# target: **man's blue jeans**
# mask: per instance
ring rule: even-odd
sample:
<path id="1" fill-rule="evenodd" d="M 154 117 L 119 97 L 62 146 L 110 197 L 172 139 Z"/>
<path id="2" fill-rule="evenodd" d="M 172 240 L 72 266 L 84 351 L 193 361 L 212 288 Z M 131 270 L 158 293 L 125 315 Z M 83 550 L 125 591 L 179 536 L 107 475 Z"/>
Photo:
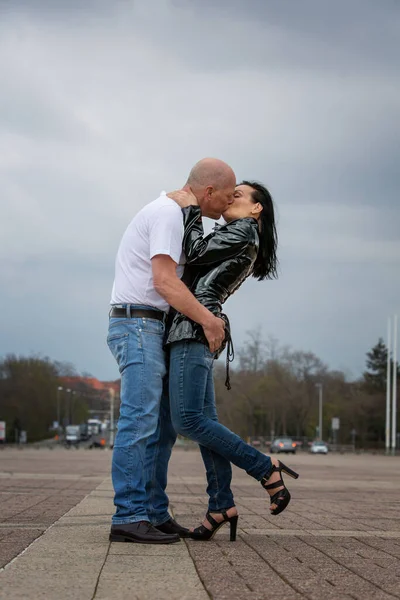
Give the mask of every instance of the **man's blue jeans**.
<path id="1" fill-rule="evenodd" d="M 191 439 L 199 444 L 207 476 L 210 512 L 217 512 L 234 506 L 233 494 L 230 487 L 232 475 L 231 463 L 245 470 L 250 475 L 259 481 L 270 473 L 272 466 L 271 459 L 246 443 L 237 435 L 218 422 L 214 393 L 213 372 L 214 356 L 206 345 L 190 340 L 171 343 L 170 350 L 169 388 L 172 421 L 174 428 L 178 433 Z"/>
<path id="2" fill-rule="evenodd" d="M 112 520 L 113 524 L 130 523 L 147 520 L 158 526 L 169 519 L 168 508 L 168 498 L 165 493 L 168 463 L 176 435 L 171 423 L 168 398 L 165 393 L 166 357 L 163 347 L 165 328 L 164 322 L 155 319 L 141 318 L 110 318 L 107 343 L 119 367 L 121 378 L 121 402 L 117 433 L 115 439 L 112 466 L 112 477 L 115 494 L 114 501 L 116 512 Z M 133 308 L 150 308 L 143 306 L 136 306 Z"/>

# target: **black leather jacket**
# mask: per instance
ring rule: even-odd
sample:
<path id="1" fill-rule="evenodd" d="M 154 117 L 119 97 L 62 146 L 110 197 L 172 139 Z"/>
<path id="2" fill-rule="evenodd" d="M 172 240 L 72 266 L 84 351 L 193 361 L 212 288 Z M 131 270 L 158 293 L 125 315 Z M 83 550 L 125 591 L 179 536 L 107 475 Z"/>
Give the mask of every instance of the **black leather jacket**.
<path id="1" fill-rule="evenodd" d="M 222 226 L 217 226 L 211 234 L 203 238 L 204 233 L 202 224 L 200 208 L 195 206 L 190 206 L 183 209 L 184 227 L 183 249 L 186 256 L 186 265 L 182 279 L 197 299 L 212 312 L 217 316 L 221 316 L 223 303 L 237 290 L 242 283 L 252 272 L 257 255 L 259 246 L 258 224 L 256 219 L 250 218 L 239 219 Z M 202 327 L 182 314 L 171 309 L 169 324 L 169 329 L 166 340 L 167 344 L 187 339 L 192 339 L 207 344 Z M 227 335 L 223 345 L 215 357 L 221 354 L 230 336 L 229 322 L 223 314 L 227 324 Z"/>

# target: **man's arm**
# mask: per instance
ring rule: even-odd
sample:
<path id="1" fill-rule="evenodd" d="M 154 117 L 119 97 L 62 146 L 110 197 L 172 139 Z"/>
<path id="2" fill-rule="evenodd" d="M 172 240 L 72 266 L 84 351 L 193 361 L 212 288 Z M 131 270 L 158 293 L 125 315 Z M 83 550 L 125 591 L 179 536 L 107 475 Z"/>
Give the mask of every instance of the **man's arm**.
<path id="1" fill-rule="evenodd" d="M 186 286 L 179 278 L 176 273 L 176 268 L 177 264 L 169 255 L 157 255 L 152 258 L 152 267 L 154 287 L 158 294 L 164 298 L 168 304 L 192 320 L 198 323 L 202 326 L 210 348 L 210 352 L 215 352 L 221 345 L 225 337 L 224 321 L 214 315 L 196 299 Z"/>
<path id="2" fill-rule="evenodd" d="M 215 230 L 207 236 L 203 237 L 204 233 L 201 218 L 200 208 L 195 206 L 191 206 L 182 209 L 184 220 L 184 229 L 183 248 L 186 258 L 187 265 L 207 265 L 215 263 L 221 263 L 238 255 L 247 247 L 252 239 L 252 225 L 247 221 L 242 219 L 233 223 L 229 226 L 229 236 L 225 228 Z"/>
<path id="3" fill-rule="evenodd" d="M 237 221 L 231 224 L 229 230 L 229 236 L 227 236 L 225 228 L 215 230 L 205 237 L 201 217 L 201 211 L 196 198 L 190 190 L 178 190 L 167 195 L 173 200 L 182 208 L 184 232 L 182 245 L 186 258 L 186 263 L 192 265 L 206 265 L 214 263 L 220 263 L 238 255 L 247 247 L 253 238 L 252 231 L 252 225 L 248 222 L 244 220 Z"/>

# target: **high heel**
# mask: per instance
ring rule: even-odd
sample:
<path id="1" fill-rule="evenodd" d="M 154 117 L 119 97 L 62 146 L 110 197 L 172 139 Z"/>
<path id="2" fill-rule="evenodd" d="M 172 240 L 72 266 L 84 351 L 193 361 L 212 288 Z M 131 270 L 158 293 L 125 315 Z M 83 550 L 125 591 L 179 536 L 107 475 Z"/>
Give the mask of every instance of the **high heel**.
<path id="1" fill-rule="evenodd" d="M 282 471 L 296 480 L 299 476 L 298 474 L 278 460 L 278 465 L 273 465 L 268 477 L 263 477 L 261 480 L 261 485 L 267 490 L 275 489 L 283 486 L 283 489 L 278 491 L 270 497 L 270 505 L 275 504 L 276 508 L 270 512 L 273 515 L 278 515 L 288 506 L 291 496 L 284 483 L 282 477 Z M 275 483 L 268 484 L 268 481 L 273 472 L 279 472 L 280 478 Z"/>
<path id="2" fill-rule="evenodd" d="M 236 541 L 237 528 L 238 520 L 238 515 L 236 515 L 229 517 L 226 510 L 221 510 L 219 514 L 222 514 L 224 520 L 218 523 L 211 515 L 208 511 L 205 517 L 212 527 L 211 531 L 203 525 L 198 526 L 193 532 L 190 532 L 190 538 L 197 540 L 211 540 L 219 529 L 226 523 L 230 523 L 230 541 Z"/>
<path id="3" fill-rule="evenodd" d="M 299 478 L 299 474 L 287 466 L 279 460 L 279 466 L 278 470 L 275 466 L 275 470 L 283 471 L 284 472 L 291 477 L 295 479 Z"/>

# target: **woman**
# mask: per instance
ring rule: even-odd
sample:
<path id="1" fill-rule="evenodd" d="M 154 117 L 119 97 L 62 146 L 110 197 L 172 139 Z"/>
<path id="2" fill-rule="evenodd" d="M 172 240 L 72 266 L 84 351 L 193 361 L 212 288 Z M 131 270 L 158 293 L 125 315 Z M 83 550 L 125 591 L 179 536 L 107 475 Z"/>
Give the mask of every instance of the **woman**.
<path id="1" fill-rule="evenodd" d="M 177 432 L 199 443 L 207 475 L 209 502 L 208 511 L 202 525 L 192 531 L 191 538 L 209 540 L 225 522 L 230 522 L 230 540 L 235 541 L 238 516 L 230 486 L 232 476 L 231 463 L 243 469 L 260 482 L 270 495 L 270 510 L 274 516 L 283 511 L 290 501 L 290 495 L 282 480 L 281 471 L 297 479 L 297 474 L 277 460 L 264 455 L 217 421 L 212 371 L 214 360 L 222 351 L 211 353 L 201 327 L 180 313 L 172 315 L 167 341 L 170 351 L 169 389 L 172 421 Z M 204 239 L 200 209 L 194 196 L 187 192 L 176 192 L 169 195 L 182 207 L 185 227 L 183 246 L 187 262 L 183 279 L 197 299 L 211 311 L 225 320 L 227 333 L 224 345 L 231 346 L 228 318 L 222 313 L 222 305 L 250 274 L 260 281 L 276 276 L 277 259 L 276 255 L 277 239 L 272 198 L 264 186 L 255 182 L 245 181 L 236 187 L 233 203 L 223 215 L 227 224 L 217 228 Z M 229 388 L 229 372 L 226 383 Z"/>

